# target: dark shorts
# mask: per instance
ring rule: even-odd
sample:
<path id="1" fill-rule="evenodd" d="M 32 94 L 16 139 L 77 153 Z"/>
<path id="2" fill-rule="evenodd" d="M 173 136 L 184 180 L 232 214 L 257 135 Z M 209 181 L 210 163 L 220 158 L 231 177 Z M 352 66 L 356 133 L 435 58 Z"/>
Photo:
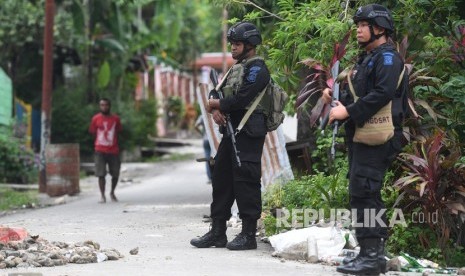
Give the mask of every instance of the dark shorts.
<path id="1" fill-rule="evenodd" d="M 106 168 L 108 163 L 108 166 L 109 172 L 112 177 L 119 177 L 120 170 L 120 166 L 121 164 L 119 154 L 112 154 L 97 152 L 95 152 L 95 175 L 98 177 L 105 177 L 107 173 L 107 169 Z"/>

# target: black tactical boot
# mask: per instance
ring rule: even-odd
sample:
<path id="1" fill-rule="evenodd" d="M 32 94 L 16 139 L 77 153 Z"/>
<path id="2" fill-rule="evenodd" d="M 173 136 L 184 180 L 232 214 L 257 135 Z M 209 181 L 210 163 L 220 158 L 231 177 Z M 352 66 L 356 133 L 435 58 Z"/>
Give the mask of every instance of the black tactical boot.
<path id="1" fill-rule="evenodd" d="M 256 232 L 257 225 L 257 221 L 255 220 L 243 220 L 242 223 L 242 229 L 241 233 L 238 234 L 234 240 L 228 243 L 226 247 L 231 250 L 246 250 L 255 249 L 257 248 L 257 244 L 255 236 Z"/>
<path id="2" fill-rule="evenodd" d="M 378 259 L 378 255 L 379 249 L 381 243 L 379 238 L 370 238 L 368 239 L 362 239 L 359 241 L 361 246 L 360 253 L 353 261 L 345 265 L 339 266 L 337 267 L 337 271 L 343 273 L 357 275 L 380 275 L 380 263 Z"/>
<path id="3" fill-rule="evenodd" d="M 379 248 L 378 257 L 380 269 L 380 272 L 384 274 L 387 272 L 386 269 L 386 262 L 384 248 L 385 250 L 385 239 L 380 239 L 379 242 Z M 345 265 L 350 263 L 354 261 L 357 258 L 349 257 L 345 257 L 342 263 Z"/>
<path id="4" fill-rule="evenodd" d="M 226 224 L 226 220 L 212 219 L 211 230 L 201 237 L 192 239 L 189 244 L 199 248 L 206 248 L 211 247 L 224 248 L 227 243 L 226 228 L 227 228 Z"/>

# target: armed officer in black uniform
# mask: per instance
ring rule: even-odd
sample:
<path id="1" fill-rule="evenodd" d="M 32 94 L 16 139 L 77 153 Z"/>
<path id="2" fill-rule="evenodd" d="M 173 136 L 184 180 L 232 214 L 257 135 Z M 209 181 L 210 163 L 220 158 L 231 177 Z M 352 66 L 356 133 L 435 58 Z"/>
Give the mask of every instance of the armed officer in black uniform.
<path id="1" fill-rule="evenodd" d="M 394 46 L 387 42 L 394 31 L 392 16 L 389 10 L 379 4 L 371 4 L 359 8 L 354 17 L 354 22 L 357 26 L 357 40 L 363 51 L 349 76 L 353 86 L 353 90 L 358 98 L 355 102 L 352 97 L 342 103 L 337 101 L 330 112 L 330 123 L 335 120 L 346 120 L 345 127 L 349 152 L 349 185 L 350 203 L 352 210 L 356 210 L 356 218 L 354 213 L 353 218 L 359 225 L 355 227 L 357 239 L 361 248 L 359 256 L 352 260 L 345 260 L 345 264 L 337 268 L 338 272 L 358 275 L 363 274 L 377 275 L 381 272 L 385 272 L 386 262 L 384 256 L 384 243 L 388 236 L 387 221 L 385 212 L 381 217 L 384 224 L 370 218 L 366 221 L 375 221 L 375 225 L 362 225 L 365 221 L 365 215 L 373 216 L 385 211 L 385 207 L 381 197 L 381 190 L 385 173 L 396 156 L 401 151 L 402 125 L 406 109 L 406 91 L 408 83 L 407 74 L 403 74 L 404 63 Z M 385 143 L 378 145 L 369 145 L 353 141 L 356 127 L 360 127 L 392 100 L 392 120 L 394 127 L 394 136 Z M 328 88 L 323 93 L 323 98 L 327 103 L 331 102 L 331 92 Z M 370 209 L 375 210 L 376 214 L 370 213 Z"/>
<path id="2" fill-rule="evenodd" d="M 200 248 L 213 247 L 226 247 L 231 250 L 239 250 L 256 249 L 257 245 L 255 237 L 257 222 L 261 215 L 261 158 L 265 137 L 267 132 L 264 115 L 258 106 L 249 118 L 245 126 L 236 136 L 236 144 L 241 165 L 238 166 L 230 138 L 226 132 L 222 130 L 223 136 L 216 155 L 214 168 L 212 173 L 213 199 L 211 206 L 211 213 L 212 223 L 210 231 L 201 237 L 191 240 L 192 245 Z M 226 121 L 225 114 L 229 114 L 233 128 L 236 129 L 244 115 L 257 97 L 265 88 L 270 80 L 270 75 L 263 59 L 256 55 L 256 48 L 262 41 L 260 32 L 253 24 L 246 22 L 241 22 L 232 26 L 228 31 L 227 38 L 231 46 L 232 57 L 237 61 L 228 75 L 226 83 L 222 90 L 225 98 L 219 99 L 214 95 L 209 99 L 207 111 L 211 113 L 215 122 L 224 128 Z M 226 235 L 227 221 L 231 216 L 231 209 L 236 199 L 242 224 L 242 231 L 234 240 L 228 243 Z"/>

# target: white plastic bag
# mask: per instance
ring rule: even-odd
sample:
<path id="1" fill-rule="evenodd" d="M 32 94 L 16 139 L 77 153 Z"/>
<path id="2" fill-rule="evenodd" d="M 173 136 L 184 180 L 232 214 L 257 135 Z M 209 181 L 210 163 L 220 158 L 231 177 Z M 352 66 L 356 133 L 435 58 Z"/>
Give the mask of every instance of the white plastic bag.
<path id="1" fill-rule="evenodd" d="M 294 230 L 284 233 L 272 236 L 269 239 L 271 244 L 275 250 L 273 255 L 287 259 L 296 260 L 306 260 L 308 256 L 308 238 L 312 236 L 314 237 L 317 245 L 318 259 L 323 262 L 331 256 L 337 256 L 342 250 L 345 244 L 345 239 L 340 229 L 333 227 L 320 227 L 312 226 L 312 227 Z M 316 251 L 313 248 L 312 251 Z"/>

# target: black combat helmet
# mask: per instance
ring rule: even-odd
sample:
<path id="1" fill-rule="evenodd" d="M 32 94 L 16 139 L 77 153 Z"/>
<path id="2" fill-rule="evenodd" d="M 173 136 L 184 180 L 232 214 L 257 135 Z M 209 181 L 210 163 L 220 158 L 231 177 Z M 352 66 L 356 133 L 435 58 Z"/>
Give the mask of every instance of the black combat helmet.
<path id="1" fill-rule="evenodd" d="M 262 40 L 261 35 L 259 31 L 254 24 L 247 22 L 239 22 L 230 27 L 227 34 L 227 38 L 229 42 L 234 41 L 238 41 L 248 43 L 254 46 L 261 44 Z"/>
<path id="2" fill-rule="evenodd" d="M 391 13 L 388 9 L 381 5 L 377 4 L 368 4 L 370 5 L 363 6 L 359 8 L 353 18 L 355 25 L 360 21 L 366 21 L 371 24 L 376 25 L 385 29 L 387 34 L 390 34 L 394 32 L 394 26 L 392 17 Z"/>

